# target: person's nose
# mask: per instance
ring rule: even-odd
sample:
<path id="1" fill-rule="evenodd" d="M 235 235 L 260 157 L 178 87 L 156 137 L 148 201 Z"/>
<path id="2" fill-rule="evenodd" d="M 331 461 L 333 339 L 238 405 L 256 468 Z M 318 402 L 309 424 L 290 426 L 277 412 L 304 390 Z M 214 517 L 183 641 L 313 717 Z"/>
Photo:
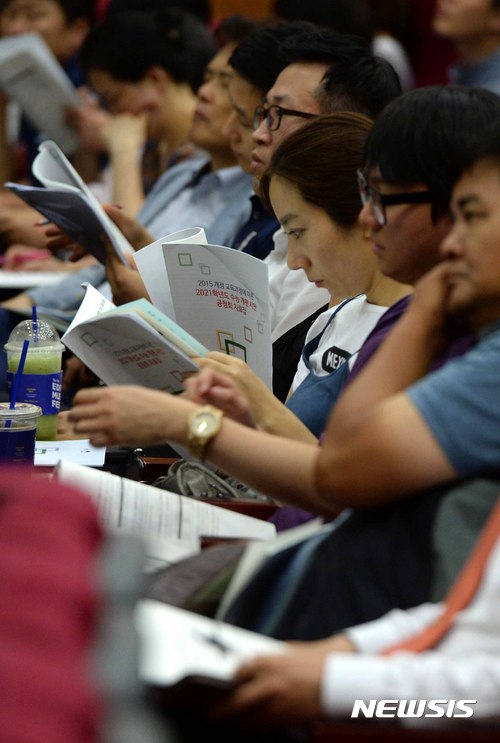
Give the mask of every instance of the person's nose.
<path id="1" fill-rule="evenodd" d="M 207 80 L 198 88 L 197 95 L 200 100 L 204 102 L 210 101 L 212 97 L 213 85 L 213 80 Z"/>
<path id="2" fill-rule="evenodd" d="M 265 119 L 263 119 L 257 129 L 253 131 L 252 136 L 253 141 L 257 144 L 271 145 L 272 141 L 272 134 L 269 130 Z"/>
<path id="3" fill-rule="evenodd" d="M 441 241 L 439 250 L 440 254 L 443 258 L 448 258 L 457 257 L 463 253 L 463 238 L 461 229 L 459 225 L 455 223 L 451 228 L 447 235 Z"/>
<path id="4" fill-rule="evenodd" d="M 381 228 L 374 214 L 370 203 L 368 202 L 362 206 L 358 216 L 358 220 L 362 227 L 366 230 L 372 232 Z"/>
<path id="5" fill-rule="evenodd" d="M 301 269 L 305 270 L 310 267 L 311 264 L 307 257 L 302 254 L 294 248 L 290 241 L 288 242 L 287 259 L 287 264 L 289 269 L 293 271 L 299 270 Z"/>

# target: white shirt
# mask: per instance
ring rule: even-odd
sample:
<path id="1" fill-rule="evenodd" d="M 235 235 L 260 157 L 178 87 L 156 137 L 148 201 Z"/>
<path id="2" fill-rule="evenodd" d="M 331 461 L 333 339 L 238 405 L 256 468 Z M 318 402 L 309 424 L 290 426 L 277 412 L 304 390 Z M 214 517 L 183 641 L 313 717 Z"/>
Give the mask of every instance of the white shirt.
<path id="1" fill-rule="evenodd" d="M 324 356 L 334 348 L 339 356 L 344 358 L 349 357 L 347 362 L 352 369 L 357 353 L 371 331 L 388 308 L 367 302 L 365 295 L 360 295 L 347 303 L 339 310 L 325 331 L 316 350 L 309 357 L 310 368 L 316 376 L 326 376 L 333 371 L 332 364 Z M 307 343 L 321 333 L 338 307 L 337 305 L 322 313 L 311 326 L 304 342 Z M 309 370 L 301 356 L 292 385 L 293 392 L 309 374 Z"/>
<path id="2" fill-rule="evenodd" d="M 385 657 L 375 655 L 381 650 L 418 632 L 434 620 L 442 611 L 442 604 L 425 604 L 406 611 L 396 610 L 375 621 L 348 630 L 347 634 L 360 652 L 356 654 L 332 653 L 326 660 L 322 684 L 322 707 L 326 715 L 336 717 L 350 717 L 354 700 L 387 699 L 477 699 L 473 717 L 466 722 L 484 722 L 487 717 L 500 721 L 500 540 L 498 540 L 486 566 L 481 585 L 471 604 L 458 614 L 454 625 L 436 649 L 421 654 L 399 653 Z M 411 725 L 452 724 L 454 719 L 444 717 L 412 719 Z"/>

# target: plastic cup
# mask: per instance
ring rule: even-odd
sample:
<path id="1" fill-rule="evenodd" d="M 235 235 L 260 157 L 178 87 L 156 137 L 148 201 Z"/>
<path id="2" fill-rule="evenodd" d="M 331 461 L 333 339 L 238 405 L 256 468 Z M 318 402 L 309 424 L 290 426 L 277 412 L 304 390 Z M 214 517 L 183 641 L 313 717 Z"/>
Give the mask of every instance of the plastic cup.
<path id="1" fill-rule="evenodd" d="M 32 404 L 19 402 L 11 410 L 9 402 L 2 402 L 0 406 L 0 463 L 11 464 L 34 465 L 36 423 L 40 418 L 42 411 L 40 407 Z"/>
<path id="2" fill-rule="evenodd" d="M 18 324 L 11 333 L 4 347 L 7 354 L 7 382 L 11 390 L 20 359 L 23 343 L 27 337 L 30 341 L 21 380 L 16 400 L 40 406 L 43 415 L 37 421 L 36 439 L 41 440 L 52 440 L 56 439 L 57 418 L 60 408 L 62 377 L 62 354 L 65 348 L 60 341 L 57 331 L 46 321 L 37 321 L 35 329 L 33 320 L 25 320 Z"/>

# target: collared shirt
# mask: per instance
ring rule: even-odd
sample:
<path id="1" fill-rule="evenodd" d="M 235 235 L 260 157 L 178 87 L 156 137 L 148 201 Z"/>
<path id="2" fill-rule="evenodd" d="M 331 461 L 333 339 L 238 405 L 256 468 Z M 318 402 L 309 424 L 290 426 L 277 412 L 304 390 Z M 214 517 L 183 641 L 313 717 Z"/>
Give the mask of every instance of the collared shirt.
<path id="1" fill-rule="evenodd" d="M 357 648 L 359 653 L 333 653 L 326 658 L 321 691 L 323 712 L 331 716 L 349 717 L 356 699 L 436 699 L 475 699 L 473 722 L 480 722 L 488 718 L 500 719 L 500 634 L 498 630 L 500 615 L 500 544 L 497 544 L 488 561 L 481 585 L 471 604 L 458 614 L 454 626 L 435 649 L 421 654 L 399 653 L 385 657 L 377 656 L 379 651 L 422 630 L 437 618 L 443 609 L 442 604 L 423 604 L 405 611 L 396 610 L 375 621 L 348 630 L 347 634 Z M 435 718 L 407 720 L 407 724 L 418 725 L 435 725 Z M 443 717 L 440 722 L 450 723 L 454 722 Z"/>
<path id="2" fill-rule="evenodd" d="M 233 196 L 235 187 L 239 185 L 244 174 L 238 165 L 211 172 L 203 172 L 201 177 L 195 176 L 193 184 L 183 189 L 179 196 L 166 206 L 159 217 L 163 225 L 176 225 L 173 231 L 169 226 L 168 232 L 180 230 L 201 225 L 206 228 L 211 225 L 226 206 Z M 166 230 L 158 229 L 156 223 L 148 224 L 149 231 L 153 234 L 164 234 Z"/>
<path id="3" fill-rule="evenodd" d="M 254 194 L 250 197 L 251 207 L 251 213 L 249 218 L 238 232 L 232 245 L 233 248 L 249 254 L 260 259 L 264 259 L 274 247 L 274 242 L 273 235 L 279 227 L 279 222 L 266 208 L 262 200 L 258 195 Z"/>

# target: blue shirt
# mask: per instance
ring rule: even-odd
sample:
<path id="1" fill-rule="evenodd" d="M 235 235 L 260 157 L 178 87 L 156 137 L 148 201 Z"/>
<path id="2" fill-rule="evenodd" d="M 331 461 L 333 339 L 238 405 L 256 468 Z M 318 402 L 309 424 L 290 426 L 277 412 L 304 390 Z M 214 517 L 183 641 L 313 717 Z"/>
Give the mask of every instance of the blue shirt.
<path id="1" fill-rule="evenodd" d="M 493 53 L 478 62 L 470 64 L 464 63 L 459 63 L 449 69 L 449 78 L 452 83 L 460 86 L 472 88 L 484 88 L 500 94 L 500 50 Z"/>
<path id="2" fill-rule="evenodd" d="M 461 357 L 450 361 L 440 369 L 430 374 L 409 388 L 407 393 L 432 432 L 442 450 L 459 475 L 465 477 L 481 474 L 500 469 L 500 320 L 482 331 L 480 339 L 474 347 Z"/>

